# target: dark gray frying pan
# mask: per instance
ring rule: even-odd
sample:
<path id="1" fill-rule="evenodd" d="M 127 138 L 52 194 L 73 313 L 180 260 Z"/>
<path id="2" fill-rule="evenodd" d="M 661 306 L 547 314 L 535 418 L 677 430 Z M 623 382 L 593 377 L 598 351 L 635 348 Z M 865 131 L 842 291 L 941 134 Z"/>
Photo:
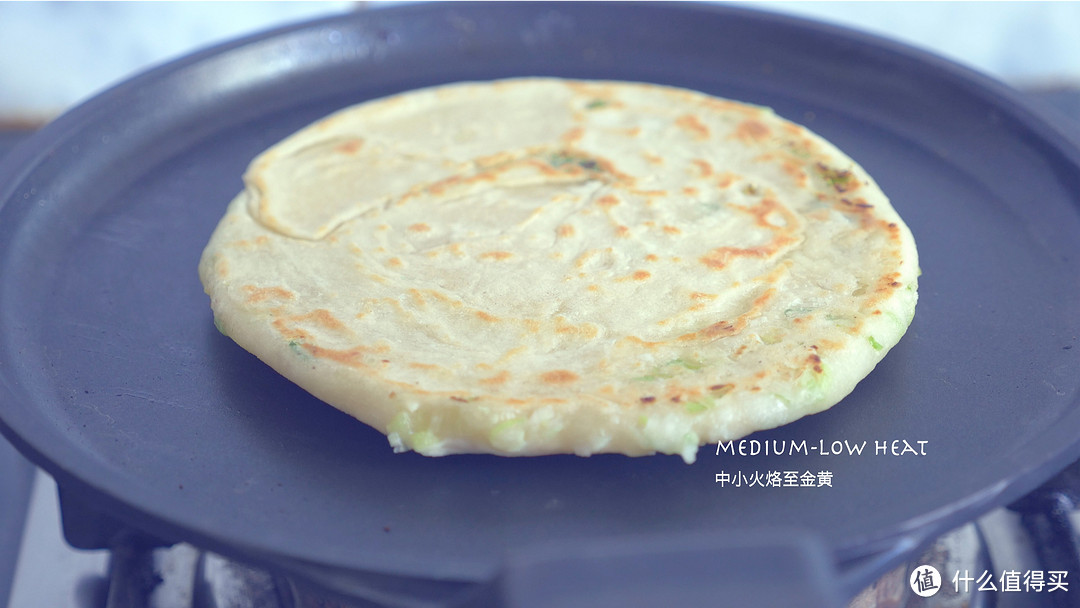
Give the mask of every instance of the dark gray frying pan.
<path id="1" fill-rule="evenodd" d="M 514 4 L 410 5 L 335 18 L 242 40 L 168 64 L 112 89 L 58 119 L 10 155 L 0 169 L 0 415 L 3 433 L 71 493 L 138 528 L 300 574 L 337 588 L 368 588 L 404 604 L 408 584 L 428 580 L 434 589 L 496 577 L 521 598 L 536 597 L 545 573 L 579 574 L 582 585 L 634 572 L 635 581 L 685 594 L 738 583 L 727 566 L 741 564 L 740 578 L 773 562 L 772 585 L 787 577 L 834 597 L 848 595 L 923 542 L 1029 490 L 1080 455 L 1080 152 L 1010 89 L 940 59 L 860 34 L 783 17 L 707 5 Z M 837 143 L 874 175 L 918 238 L 923 272 L 918 312 L 907 336 L 854 393 L 830 411 L 751 438 L 808 446 L 782 455 L 737 456 L 705 447 L 692 467 L 675 457 L 563 456 L 521 459 L 393 455 L 382 435 L 311 398 L 217 332 L 195 271 L 199 254 L 252 156 L 305 124 L 348 104 L 425 85 L 523 75 L 626 79 L 678 85 L 772 107 Z M 751 480 L 777 471 L 811 477 L 815 486 L 767 487 L 715 483 L 719 473 Z M 867 445 L 862 454 L 833 454 L 833 441 Z M 695 566 L 680 579 L 670 565 Z M 902 454 L 904 441 L 926 455 Z"/>

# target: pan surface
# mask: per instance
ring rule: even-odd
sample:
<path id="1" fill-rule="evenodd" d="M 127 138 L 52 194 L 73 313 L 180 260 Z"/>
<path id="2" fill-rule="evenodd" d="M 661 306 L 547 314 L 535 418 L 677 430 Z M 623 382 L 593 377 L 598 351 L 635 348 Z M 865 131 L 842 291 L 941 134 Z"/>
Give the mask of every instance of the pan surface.
<path id="1" fill-rule="evenodd" d="M 0 417 L 5 435 L 60 482 L 138 527 L 241 555 L 416 577 L 474 581 L 491 577 L 505 553 L 540 541 L 795 528 L 817 533 L 839 562 L 942 532 L 1029 490 L 1080 454 L 1080 244 L 1080 152 L 1004 86 L 926 54 L 845 30 L 727 7 L 515 3 L 410 5 L 335 18 L 246 39 L 174 62 L 112 89 L 58 119 L 14 152 L 0 169 Z M 256 154 L 309 122 L 344 106 L 408 89 L 454 81 L 530 75 L 636 80 L 681 86 L 770 107 L 835 142 L 873 175 L 916 235 L 923 269 L 917 314 L 907 336 L 848 398 L 827 412 L 749 438 L 787 447 L 784 454 L 737 455 L 706 446 L 691 467 L 677 457 L 565 456 L 517 459 L 470 455 L 434 459 L 391 452 L 385 437 L 312 398 L 217 332 L 196 274 L 197 258 L 228 202 L 241 189 L 240 174 Z M 758 485 L 779 471 L 781 488 Z"/>

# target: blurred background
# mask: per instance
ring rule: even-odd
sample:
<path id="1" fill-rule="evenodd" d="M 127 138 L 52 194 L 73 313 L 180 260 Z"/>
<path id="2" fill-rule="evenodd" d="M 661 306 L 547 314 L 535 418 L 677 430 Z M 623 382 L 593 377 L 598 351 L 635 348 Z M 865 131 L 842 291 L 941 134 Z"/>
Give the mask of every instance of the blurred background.
<path id="1" fill-rule="evenodd" d="M 377 9 L 392 2 L 237 2 L 193 3 L 0 2 L 0 127 L 31 126 L 50 119 L 81 100 L 148 67 L 228 39 L 290 23 L 348 11 Z M 974 68 L 1019 88 L 1043 90 L 1080 87 L 1080 2 L 918 2 L 765 2 L 740 4 L 842 25 L 908 43 Z"/>

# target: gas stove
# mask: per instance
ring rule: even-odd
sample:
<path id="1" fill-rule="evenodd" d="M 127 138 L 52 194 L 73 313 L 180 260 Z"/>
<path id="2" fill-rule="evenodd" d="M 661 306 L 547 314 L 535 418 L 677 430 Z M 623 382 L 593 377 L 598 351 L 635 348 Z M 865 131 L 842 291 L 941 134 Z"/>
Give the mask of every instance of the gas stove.
<path id="1" fill-rule="evenodd" d="M 82 608 L 295 608 L 306 607 L 443 606 L 441 599 L 467 592 L 463 585 L 437 584 L 417 592 L 391 589 L 362 598 L 333 597 L 312 584 L 231 560 L 188 544 L 159 546 L 88 510 L 59 490 L 49 476 L 33 467 L 0 438 L 0 603 L 15 608 L 48 606 Z M 1080 461 L 1027 496 L 948 533 L 850 599 L 849 608 L 892 607 L 951 608 L 955 607 L 1054 608 L 1080 605 L 1080 540 L 1075 529 L 1080 523 Z M 1066 126 L 1070 116 L 1080 122 L 1080 88 L 1061 88 L 1028 92 L 1042 104 L 1056 108 Z M 0 131 L 0 156 L 31 131 Z M 83 547 L 107 546 L 111 549 L 73 549 L 71 544 Z M 1080 123 L 1063 127 L 1080 133 Z"/>

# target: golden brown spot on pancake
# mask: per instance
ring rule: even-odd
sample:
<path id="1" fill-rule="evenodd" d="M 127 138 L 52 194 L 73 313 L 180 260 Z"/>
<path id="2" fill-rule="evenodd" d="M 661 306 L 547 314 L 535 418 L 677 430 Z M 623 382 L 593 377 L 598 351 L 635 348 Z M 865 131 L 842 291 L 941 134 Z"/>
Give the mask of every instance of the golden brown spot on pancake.
<path id="1" fill-rule="evenodd" d="M 813 371 L 819 374 L 823 372 L 822 361 L 819 355 L 815 354 L 811 354 L 807 359 L 809 363 L 812 367 Z"/>
<path id="2" fill-rule="evenodd" d="M 644 257 L 645 261 L 654 262 L 659 260 L 659 256 L 655 254 L 649 254 Z"/>
<path id="3" fill-rule="evenodd" d="M 473 313 L 480 319 L 488 322 L 495 322 L 499 320 L 499 318 L 484 311 L 477 310 Z"/>
<path id="4" fill-rule="evenodd" d="M 289 326 L 289 320 L 284 318 L 276 318 L 272 323 L 273 326 L 282 336 L 291 340 L 306 340 L 311 337 L 309 333 L 301 329 Z"/>
<path id="5" fill-rule="evenodd" d="M 407 294 L 408 293 L 412 299 L 414 305 L 421 308 L 426 306 L 426 300 L 423 293 L 417 289 L 413 288 L 408 290 Z"/>
<path id="6" fill-rule="evenodd" d="M 327 329 L 338 331 L 345 331 L 347 327 L 329 311 L 325 309 L 314 309 L 310 313 L 290 318 L 296 322 L 309 322 Z"/>
<path id="7" fill-rule="evenodd" d="M 315 358 L 329 359 L 338 363 L 352 367 L 364 367 L 362 359 L 366 349 L 359 347 L 346 350 L 334 349 L 322 347 L 310 343 L 304 342 L 299 345 L 306 350 Z"/>
<path id="8" fill-rule="evenodd" d="M 665 225 L 662 229 L 665 233 L 673 235 L 681 234 L 683 232 L 677 227 L 669 225 Z"/>
<path id="9" fill-rule="evenodd" d="M 683 341 L 695 340 L 703 338 L 711 340 L 737 334 L 744 329 L 751 319 L 761 314 L 764 307 L 775 294 L 777 290 L 770 288 L 756 298 L 751 307 L 733 321 L 724 320 L 710 325 L 696 332 L 686 334 L 679 336 L 678 340 Z"/>
<path id="10" fill-rule="evenodd" d="M 567 238 L 573 236 L 575 232 L 574 226 L 567 224 L 563 224 L 557 228 L 556 232 L 559 237 Z"/>
<path id="11" fill-rule="evenodd" d="M 748 248 L 726 247 L 715 248 L 699 259 L 705 265 L 714 270 L 720 270 L 726 267 L 730 262 L 732 258 L 741 257 L 754 257 L 761 258 L 768 257 L 770 253 L 769 249 L 765 246 L 759 246 Z"/>
<path id="12" fill-rule="evenodd" d="M 791 211 L 770 198 L 764 198 L 757 204 L 751 207 L 734 206 L 738 210 L 749 213 L 754 216 L 756 225 L 774 231 L 775 237 L 767 244 L 747 248 L 723 247 L 713 249 L 699 260 L 707 266 L 715 270 L 723 269 L 734 257 L 745 257 L 766 258 L 774 255 L 784 246 L 796 240 L 788 234 L 794 230 L 797 219 Z M 778 226 L 768 221 L 768 217 L 774 213 L 779 213 L 787 223 L 783 226 Z"/>
<path id="13" fill-rule="evenodd" d="M 669 193 L 665 190 L 632 190 L 633 193 L 643 196 L 650 197 L 660 197 L 665 196 Z"/>
<path id="14" fill-rule="evenodd" d="M 721 188 L 727 188 L 731 186 L 739 177 L 738 175 L 728 172 L 723 172 L 718 178 L 717 182 L 717 186 Z"/>
<path id="15" fill-rule="evenodd" d="M 629 281 L 641 281 L 648 280 L 653 275 L 649 272 L 644 270 L 638 270 L 627 276 L 616 280 L 622 282 Z"/>
<path id="16" fill-rule="evenodd" d="M 452 306 L 459 307 L 463 307 L 463 303 L 450 297 L 441 291 L 433 289 L 428 289 L 423 291 L 426 296 Z"/>
<path id="17" fill-rule="evenodd" d="M 578 126 L 571 129 L 562 135 L 560 139 L 565 143 L 572 144 L 582 138 L 584 134 L 584 128 L 579 126 Z"/>
<path id="18" fill-rule="evenodd" d="M 641 131 L 641 127 L 632 127 L 624 130 L 623 132 L 627 135 L 631 137 L 635 137 L 639 135 Z"/>
<path id="19" fill-rule="evenodd" d="M 619 199 L 615 196 L 611 194 L 607 194 L 596 200 L 597 204 L 603 207 L 608 208 L 618 205 L 620 203 Z"/>
<path id="20" fill-rule="evenodd" d="M 616 228 L 616 236 L 620 238 L 627 238 L 630 234 L 630 230 L 627 226 L 623 225 L 618 225 Z"/>
<path id="21" fill-rule="evenodd" d="M 559 385 L 572 383 L 578 380 L 579 378 L 576 374 L 568 370 L 554 370 L 541 374 L 540 378 L 543 382 L 549 384 L 554 384 Z"/>
<path id="22" fill-rule="evenodd" d="M 696 300 L 703 299 L 707 299 L 712 300 L 716 299 L 719 295 L 700 292 L 694 292 L 690 294 L 691 298 Z"/>
<path id="23" fill-rule="evenodd" d="M 771 132 L 768 126 L 757 120 L 750 119 L 742 121 L 737 127 L 734 136 L 738 139 L 745 142 L 761 142 L 768 138 Z"/>
<path id="24" fill-rule="evenodd" d="M 424 223 L 416 223 L 409 226 L 408 230 L 415 232 L 426 232 L 431 230 L 430 226 Z"/>
<path id="25" fill-rule="evenodd" d="M 476 158 L 475 161 L 476 165 L 482 167 L 489 167 L 502 164 L 514 159 L 514 152 L 503 151 L 490 155 Z"/>
<path id="26" fill-rule="evenodd" d="M 781 167 L 785 174 L 792 178 L 795 183 L 800 187 L 806 186 L 808 180 L 808 176 L 805 171 L 803 171 L 801 163 L 789 159 L 781 162 Z"/>
<path id="27" fill-rule="evenodd" d="M 710 134 L 708 127 L 695 116 L 690 114 L 686 114 L 677 119 L 675 124 L 688 132 L 696 139 L 700 140 L 708 138 Z"/>
<path id="28" fill-rule="evenodd" d="M 504 370 L 494 376 L 488 378 L 484 378 L 477 380 L 480 384 L 489 386 L 505 384 L 510 378 L 510 372 Z"/>
<path id="29" fill-rule="evenodd" d="M 403 261 L 397 257 L 393 257 L 387 260 L 387 265 L 393 267 L 399 267 L 403 266 Z"/>
<path id="30" fill-rule="evenodd" d="M 656 165 L 660 165 L 664 162 L 663 158 L 657 155 L 651 153 L 643 152 L 642 156 L 648 163 Z"/>
<path id="31" fill-rule="evenodd" d="M 758 310 L 764 307 L 765 304 L 775 295 L 776 291 L 774 288 L 770 288 L 763 293 L 757 298 L 755 300 L 752 306 L 752 310 Z"/>
<path id="32" fill-rule="evenodd" d="M 700 336 L 708 338 L 713 338 L 731 335 L 736 332 L 736 324 L 728 321 L 721 321 L 710 325 L 693 336 L 696 337 Z"/>
<path id="33" fill-rule="evenodd" d="M 555 324 L 555 329 L 556 333 L 566 335 L 574 335 L 583 338 L 589 339 L 595 337 L 599 334 L 599 330 L 594 325 L 588 324 L 576 325 L 566 322 L 564 318 L 560 317 L 556 317 Z"/>
<path id="34" fill-rule="evenodd" d="M 878 284 L 875 291 L 880 293 L 890 291 L 901 286 L 901 283 L 895 280 L 900 276 L 900 272 L 893 272 L 883 276 L 878 280 Z"/>
<path id="35" fill-rule="evenodd" d="M 663 345 L 663 342 L 659 342 L 647 341 L 637 336 L 629 335 L 618 341 L 621 342 L 629 342 L 635 346 L 651 348 Z"/>
<path id="36" fill-rule="evenodd" d="M 600 157 L 595 157 L 595 162 L 601 171 L 616 178 L 619 182 L 627 185 L 631 185 L 636 182 L 636 179 L 630 175 L 619 171 L 611 161 Z"/>
<path id="37" fill-rule="evenodd" d="M 797 125 L 792 123 L 785 122 L 781 124 L 781 128 L 789 135 L 801 135 L 803 132 L 803 128 Z"/>
<path id="38" fill-rule="evenodd" d="M 390 225 L 384 223 L 379 225 L 376 228 L 376 230 L 383 231 L 390 230 Z"/>
<path id="39" fill-rule="evenodd" d="M 514 254 L 510 252 L 504 251 L 491 251 L 480 254 L 480 259 L 492 259 L 498 261 L 502 261 L 511 258 Z"/>
<path id="40" fill-rule="evenodd" d="M 416 362 L 412 362 L 408 364 L 408 367 L 413 369 L 428 370 L 434 370 L 439 368 L 439 366 L 433 364 L 429 364 Z"/>
<path id="41" fill-rule="evenodd" d="M 539 160 L 530 160 L 525 163 L 536 168 L 540 171 L 541 174 L 547 177 L 557 177 L 565 173 L 549 164 Z"/>
<path id="42" fill-rule="evenodd" d="M 901 239 L 901 232 L 899 226 L 895 223 L 891 222 L 887 222 L 884 220 L 878 220 L 879 226 L 888 233 L 889 239 L 895 243 L 899 243 Z"/>
<path id="43" fill-rule="evenodd" d="M 279 287 L 256 288 L 249 285 L 243 288 L 248 295 L 246 299 L 246 303 L 255 303 L 270 299 L 292 299 L 295 295 L 286 289 Z"/>
<path id="44" fill-rule="evenodd" d="M 690 162 L 697 167 L 700 172 L 700 176 L 704 178 L 710 177 L 713 173 L 713 169 L 710 163 L 704 160 L 700 159 L 694 159 Z"/>
<path id="45" fill-rule="evenodd" d="M 697 188 L 688 186 L 683 188 L 682 192 L 688 196 L 692 196 L 696 195 L 700 192 Z"/>
<path id="46" fill-rule="evenodd" d="M 363 145 L 364 141 L 361 139 L 352 139 L 335 147 L 335 151 L 344 154 L 355 154 Z"/>
<path id="47" fill-rule="evenodd" d="M 461 177 L 457 176 L 453 176 L 453 177 L 436 182 L 430 185 L 426 189 L 428 192 L 437 196 L 441 195 L 446 191 L 447 187 L 461 180 Z"/>

